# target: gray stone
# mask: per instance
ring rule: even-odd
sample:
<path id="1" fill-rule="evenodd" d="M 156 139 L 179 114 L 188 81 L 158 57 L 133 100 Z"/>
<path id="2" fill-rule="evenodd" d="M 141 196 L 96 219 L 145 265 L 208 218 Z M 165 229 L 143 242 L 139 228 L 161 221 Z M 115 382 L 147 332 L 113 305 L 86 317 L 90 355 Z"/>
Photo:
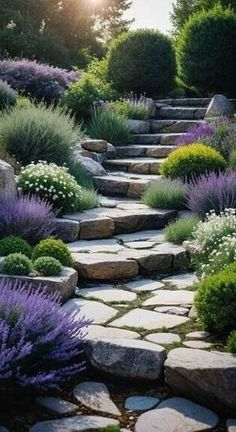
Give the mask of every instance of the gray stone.
<path id="1" fill-rule="evenodd" d="M 116 376 L 123 377 L 140 379 L 155 380 L 160 376 L 164 362 L 166 357 L 166 353 L 163 347 L 146 341 L 126 339 L 99 339 L 101 340 L 85 341 L 85 352 L 87 356 L 87 360 L 97 369 Z"/>
<path id="2" fill-rule="evenodd" d="M 199 280 L 196 275 L 195 275 L 192 273 L 184 273 L 177 275 L 168 277 L 162 280 L 165 283 L 167 283 L 174 286 L 179 289 L 183 289 L 191 287 L 193 284 L 198 282 Z"/>
<path id="3" fill-rule="evenodd" d="M 150 132 L 150 123 L 149 121 L 141 120 L 128 119 L 127 122 L 128 125 L 132 133 L 141 134 L 145 134 Z"/>
<path id="4" fill-rule="evenodd" d="M 6 162 L 2 160 L 0 160 L 0 199 L 3 199 L 7 197 L 14 197 L 16 194 L 16 181 L 14 175 L 14 170 L 12 166 Z"/>
<path id="5" fill-rule="evenodd" d="M 111 157 L 115 157 L 117 152 L 116 148 L 110 143 L 107 143 L 107 149 L 106 156 L 110 158 Z"/>
<path id="6" fill-rule="evenodd" d="M 0 426 L 0 432 L 9 432 L 9 430 L 7 428 L 3 427 Z"/>
<path id="7" fill-rule="evenodd" d="M 102 165 L 90 158 L 77 155 L 76 154 L 76 159 L 82 166 L 86 172 L 89 176 L 103 176 L 107 175 L 106 171 L 102 166 Z"/>
<path id="8" fill-rule="evenodd" d="M 173 328 L 177 326 L 187 322 L 188 318 L 168 314 L 164 314 L 146 310 L 142 309 L 135 309 L 130 311 L 125 315 L 117 319 L 109 324 L 109 326 L 121 328 L 124 327 L 138 329 L 153 330 L 165 328 Z"/>
<path id="9" fill-rule="evenodd" d="M 87 330 L 87 333 L 84 338 L 87 339 L 106 339 L 104 338 L 113 339 L 140 339 L 140 335 L 136 332 L 116 328 L 99 326 L 100 325 L 90 325 Z"/>
<path id="10" fill-rule="evenodd" d="M 79 321 L 84 317 L 87 320 L 91 320 L 93 324 L 104 324 L 108 321 L 116 316 L 118 312 L 117 310 L 100 302 L 83 300 L 81 299 L 72 299 L 63 305 L 63 310 L 71 312 L 75 314 L 75 319 Z"/>
<path id="11" fill-rule="evenodd" d="M 155 295 L 143 303 L 143 306 L 164 306 L 169 305 L 167 306 L 177 305 L 175 306 L 189 304 L 193 303 L 195 293 L 191 291 L 183 290 L 176 290 L 178 291 L 170 290 L 160 290 L 156 293 L 152 293 L 155 294 Z"/>
<path id="12" fill-rule="evenodd" d="M 125 409 L 131 411 L 138 412 L 142 412 L 153 409 L 155 407 L 160 403 L 160 399 L 154 397 L 146 396 L 131 396 L 126 399 L 125 404 Z"/>
<path id="13" fill-rule="evenodd" d="M 184 307 L 170 306 L 162 306 L 160 307 L 156 307 L 154 310 L 157 312 L 163 313 L 167 313 L 175 315 L 186 316 L 188 315 L 189 311 L 188 309 Z"/>
<path id="14" fill-rule="evenodd" d="M 108 418 L 96 416 L 86 416 L 81 415 L 72 417 L 58 420 L 44 421 L 36 424 L 31 428 L 30 428 L 29 432 L 84 432 L 92 430 L 100 430 L 109 426 L 118 426 L 119 422 L 116 420 Z"/>
<path id="15" fill-rule="evenodd" d="M 116 235 L 116 238 L 125 243 L 130 242 L 139 241 L 143 241 L 147 240 L 150 241 L 154 241 L 157 243 L 161 243 L 165 238 L 164 230 L 160 229 L 162 230 L 151 230 L 141 231 L 133 233 Z"/>
<path id="16" fill-rule="evenodd" d="M 124 249 L 124 246 L 120 245 L 116 240 L 110 239 L 102 239 L 100 240 L 88 240 L 90 241 L 85 240 L 81 240 L 71 243 L 67 244 L 67 245 L 72 253 L 95 253 L 99 252 L 99 253 L 103 252 L 116 253 Z"/>
<path id="17" fill-rule="evenodd" d="M 226 410 L 235 414 L 236 406 L 236 356 L 230 354 L 218 352 L 210 352 L 196 349 L 178 348 L 171 351 L 165 364 L 166 383 L 173 389 L 183 394 L 188 395 L 192 398 L 211 405 L 220 411 Z"/>
<path id="18" fill-rule="evenodd" d="M 228 419 L 227 422 L 227 432 L 236 432 L 236 419 Z"/>
<path id="19" fill-rule="evenodd" d="M 79 222 L 73 220 L 69 220 L 60 218 L 56 218 L 55 220 L 56 228 L 55 233 L 56 237 L 57 237 L 66 243 L 68 243 L 73 242 L 77 240 L 79 236 L 80 226 Z"/>
<path id="20" fill-rule="evenodd" d="M 133 249 L 150 249 L 155 246 L 156 243 L 155 242 L 147 241 L 139 241 L 141 242 L 135 241 L 137 242 L 131 242 L 125 243 L 125 247 Z"/>
<path id="21" fill-rule="evenodd" d="M 81 383 L 74 388 L 73 393 L 75 398 L 81 403 L 92 410 L 118 416 L 122 415 L 118 409 L 111 399 L 109 391 L 105 384 L 97 382 L 86 381 Z"/>
<path id="22" fill-rule="evenodd" d="M 164 284 L 160 283 L 162 282 L 146 279 L 140 279 L 142 280 L 132 281 L 134 282 L 125 283 L 126 288 L 134 292 L 140 293 L 138 292 L 149 292 L 164 288 Z"/>
<path id="23" fill-rule="evenodd" d="M 135 426 L 135 432 L 178 432 L 197 432 L 209 430 L 217 426 L 219 420 L 216 414 L 209 410 L 186 399 L 174 397 L 161 402 L 157 408 L 141 415 L 138 420 Z"/>
<path id="24" fill-rule="evenodd" d="M 54 414 L 61 416 L 75 414 L 76 411 L 78 411 L 78 406 L 62 399 L 53 397 L 38 397 L 36 400 L 37 405 L 38 405 L 42 408 Z"/>
<path id="25" fill-rule="evenodd" d="M 107 141 L 103 140 L 95 139 L 87 139 L 81 142 L 82 149 L 83 148 L 91 152 L 102 153 L 103 153 L 107 151 Z"/>
<path id="26" fill-rule="evenodd" d="M 145 339 L 153 343 L 156 343 L 160 345 L 170 345 L 175 343 L 179 343 L 181 342 L 181 338 L 176 334 L 172 333 L 166 333 L 162 332 L 164 333 L 155 333 L 145 336 Z"/>
<path id="27" fill-rule="evenodd" d="M 196 332 L 192 332 L 185 335 L 186 339 L 199 340 L 203 340 L 209 337 L 210 335 L 210 333 L 206 331 L 194 331 Z"/>
<path id="28" fill-rule="evenodd" d="M 233 117 L 234 113 L 234 108 L 232 104 L 228 98 L 223 95 L 219 94 L 216 94 L 212 99 L 207 109 L 206 116 L 204 117 L 208 118 L 221 117 L 221 116 L 226 117 Z"/>
<path id="29" fill-rule="evenodd" d="M 152 118 L 153 117 L 155 117 L 157 108 L 156 105 L 155 101 L 151 98 L 146 98 L 145 101 L 145 106 L 147 107 L 148 111 L 148 116 Z"/>
<path id="30" fill-rule="evenodd" d="M 78 293 L 81 297 L 88 298 L 93 298 L 97 300 L 100 300 L 107 303 L 112 302 L 120 303 L 121 302 L 132 302 L 136 300 L 137 299 L 137 295 L 135 293 L 120 289 L 103 285 L 104 286 L 98 285 L 97 288 L 90 288 L 80 289 Z"/>
<path id="31" fill-rule="evenodd" d="M 208 349 L 212 347 L 212 344 L 204 341 L 198 340 L 186 340 L 188 341 L 184 341 L 183 344 L 185 347 L 195 349 Z"/>

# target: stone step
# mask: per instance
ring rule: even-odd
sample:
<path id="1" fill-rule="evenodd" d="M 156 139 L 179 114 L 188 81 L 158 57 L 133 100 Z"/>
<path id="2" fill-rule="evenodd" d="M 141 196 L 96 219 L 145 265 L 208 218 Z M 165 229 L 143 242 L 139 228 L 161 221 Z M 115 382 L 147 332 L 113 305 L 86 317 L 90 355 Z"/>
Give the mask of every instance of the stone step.
<path id="1" fill-rule="evenodd" d="M 160 158 L 164 158 L 168 156 L 171 151 L 177 147 L 175 146 L 153 145 L 128 145 L 126 146 L 117 146 L 116 148 L 118 157 L 125 157 L 123 158 L 132 157 L 145 157 Z"/>
<path id="2" fill-rule="evenodd" d="M 211 98 L 179 98 L 177 99 L 165 99 L 157 100 L 156 103 L 159 104 L 163 104 L 180 107 L 204 107 L 204 108 L 208 107 L 209 104 L 211 100 Z"/>
<path id="3" fill-rule="evenodd" d="M 94 186 L 101 194 L 109 196 L 118 196 L 132 198 L 141 198 L 141 197 L 148 186 L 149 185 L 158 181 L 162 178 L 161 176 L 133 174 L 129 173 L 114 173 L 110 175 L 106 176 L 96 176 L 93 178 Z"/>
<path id="4" fill-rule="evenodd" d="M 204 119 L 204 117 L 206 113 L 207 108 L 191 107 L 182 107 L 174 106 L 176 107 L 168 106 L 163 106 L 158 110 L 158 114 L 157 114 L 159 118 L 174 119 L 178 119 L 197 120 Z"/>
<path id="5" fill-rule="evenodd" d="M 154 158 L 130 158 L 126 159 L 117 159 L 107 160 L 105 164 L 105 166 L 109 169 L 113 171 L 117 170 L 120 171 L 143 174 L 160 174 L 160 168 L 165 159 L 163 158 L 156 159 Z"/>
<path id="6" fill-rule="evenodd" d="M 165 119 L 161 120 L 151 120 L 150 123 L 150 132 L 153 133 L 184 133 L 188 131 L 191 128 L 200 124 L 204 123 L 204 121 L 202 120 L 188 120 L 168 119 Z"/>
<path id="7" fill-rule="evenodd" d="M 151 209 L 145 205 L 140 203 L 138 204 L 126 202 L 128 203 L 123 205 L 119 208 L 98 208 L 90 210 L 83 213 L 76 213 L 68 214 L 63 217 L 69 220 L 75 220 L 79 222 L 80 226 L 79 239 L 85 239 L 83 240 L 108 238 L 114 235 L 134 232 L 138 231 L 163 228 L 168 222 L 176 217 L 177 213 L 172 210 L 159 210 Z M 108 245 L 111 249 L 112 253 L 114 248 Z M 118 250 L 115 247 L 115 252 Z"/>
<path id="8" fill-rule="evenodd" d="M 154 145 L 158 144 L 163 145 L 173 145 L 175 144 L 177 139 L 181 137 L 184 133 L 170 133 L 162 134 L 155 133 L 151 134 L 138 134 L 134 135 L 132 140 L 132 144 L 145 144 Z"/>

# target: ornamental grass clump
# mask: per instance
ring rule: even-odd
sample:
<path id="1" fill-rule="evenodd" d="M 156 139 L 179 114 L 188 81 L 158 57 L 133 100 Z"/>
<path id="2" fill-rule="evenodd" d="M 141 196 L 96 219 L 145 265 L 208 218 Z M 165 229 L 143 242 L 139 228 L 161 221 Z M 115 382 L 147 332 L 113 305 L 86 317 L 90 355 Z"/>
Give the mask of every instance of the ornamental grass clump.
<path id="1" fill-rule="evenodd" d="M 140 103 L 132 103 L 128 100 L 121 100 L 119 101 L 111 102 L 106 104 L 106 109 L 113 111 L 118 114 L 128 119 L 143 120 L 147 119 L 148 115 L 148 109 L 144 104 Z"/>
<path id="2" fill-rule="evenodd" d="M 193 237 L 193 232 L 199 221 L 199 219 L 196 215 L 191 217 L 181 218 L 169 224 L 165 229 L 165 236 L 166 240 L 175 244 L 181 244 L 185 241 L 187 240 L 191 240 Z"/>
<path id="3" fill-rule="evenodd" d="M 81 188 L 77 183 L 74 177 L 70 175 L 67 168 L 59 166 L 53 163 L 40 162 L 36 164 L 32 163 L 23 169 L 18 179 L 18 188 L 25 194 L 33 194 L 38 196 L 41 198 L 46 200 L 52 204 L 54 208 L 62 212 L 69 211 L 74 211 L 76 210 L 81 198 Z"/>
<path id="4" fill-rule="evenodd" d="M 158 208 L 179 210 L 184 208 L 185 204 L 185 200 L 186 188 L 184 184 L 180 181 L 176 180 L 172 181 L 167 179 L 163 179 L 157 183 L 152 185 L 147 188 L 143 195 L 143 202 L 147 205 L 152 208 Z"/>
<path id="5" fill-rule="evenodd" d="M 187 188 L 186 195 L 186 205 L 193 213 L 198 214 L 201 218 L 205 217 L 208 212 L 213 211 L 217 214 L 219 214 L 228 208 L 236 209 L 236 170 L 223 173 L 212 173 L 201 176 L 190 183 Z"/>
<path id="6" fill-rule="evenodd" d="M 17 196 L 13 198 L 10 197 L 0 200 L 0 239 L 12 235 L 21 237 L 31 244 L 35 244 L 42 239 L 53 234 L 55 229 L 55 216 L 52 210 L 52 206 L 48 203 L 38 197 L 32 196 Z"/>
<path id="7" fill-rule="evenodd" d="M 91 138 L 99 139 L 103 139 L 112 144 L 116 146 L 128 143 L 131 139 L 131 132 L 127 122 L 126 118 L 120 115 L 115 112 L 100 108 L 94 108 L 92 112 L 91 119 L 88 128 L 88 133 Z"/>
<path id="8" fill-rule="evenodd" d="M 17 93 L 5 82 L 0 79 L 0 111 L 11 107 L 15 105 L 17 100 Z"/>
<path id="9" fill-rule="evenodd" d="M 41 288 L 35 291 L 29 286 L 18 282 L 0 281 L 0 347 L 0 374 L 1 388 L 4 389 L 24 387 L 39 390 L 46 390 L 50 388 L 57 388 L 65 381 L 84 370 L 85 364 L 81 360 L 81 340 L 88 324 L 86 320 L 75 321 L 74 316 L 64 310 L 60 306 L 60 298 L 58 294 L 49 295 Z"/>
<path id="10" fill-rule="evenodd" d="M 205 173 L 210 172 L 217 172 L 224 171 L 226 167 L 226 163 L 223 157 L 215 150 L 201 143 L 199 143 L 186 146 L 180 147 L 173 151 L 167 158 L 162 165 L 161 169 L 161 173 L 166 177 L 173 179 L 178 178 L 188 182 L 192 179 L 200 176 Z"/>

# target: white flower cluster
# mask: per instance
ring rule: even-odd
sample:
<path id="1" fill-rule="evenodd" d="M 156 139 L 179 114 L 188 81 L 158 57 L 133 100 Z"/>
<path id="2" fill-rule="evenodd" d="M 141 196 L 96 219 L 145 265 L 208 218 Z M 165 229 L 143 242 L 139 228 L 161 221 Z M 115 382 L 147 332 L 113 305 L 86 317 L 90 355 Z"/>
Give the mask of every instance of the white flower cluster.
<path id="1" fill-rule="evenodd" d="M 41 161 L 36 164 L 32 163 L 23 169 L 18 179 L 18 189 L 24 193 L 28 193 L 38 195 L 52 203 L 56 208 L 74 209 L 76 208 L 76 204 L 81 197 L 82 192 L 74 177 L 70 175 L 67 168 L 59 166 L 53 163 L 48 163 L 44 161 Z"/>
<path id="2" fill-rule="evenodd" d="M 227 236 L 222 238 L 222 241 L 217 249 L 214 249 L 209 255 L 207 264 L 201 264 L 201 276 L 203 279 L 208 276 L 216 273 L 222 270 L 228 266 L 232 262 L 236 261 L 236 236 Z"/>

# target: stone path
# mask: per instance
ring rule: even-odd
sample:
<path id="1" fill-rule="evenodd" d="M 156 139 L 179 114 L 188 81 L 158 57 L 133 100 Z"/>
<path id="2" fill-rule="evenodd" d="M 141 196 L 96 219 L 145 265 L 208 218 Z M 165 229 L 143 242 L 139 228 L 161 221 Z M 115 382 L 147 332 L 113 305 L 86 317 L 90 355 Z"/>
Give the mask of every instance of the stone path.
<path id="1" fill-rule="evenodd" d="M 222 417 L 221 407 L 226 410 L 228 417 L 228 432 L 234 432 L 235 425 L 234 414 L 236 410 L 236 359 L 232 356 L 215 352 L 216 347 L 209 333 L 201 331 L 193 306 L 194 298 L 194 288 L 197 278 L 194 274 L 183 270 L 186 259 L 186 251 L 181 247 L 165 242 L 163 228 L 179 215 L 175 211 L 155 210 L 148 208 L 138 200 L 148 184 L 159 181 L 158 169 L 163 160 L 175 146 L 176 139 L 192 125 L 200 124 L 204 116 L 208 99 L 191 99 L 175 101 L 157 101 L 157 118 L 134 125 L 138 132 L 140 128 L 145 132 L 135 134 L 132 144 L 117 148 L 117 157 L 106 161 L 106 168 L 110 170 L 108 175 L 94 177 L 94 182 L 101 194 L 101 207 L 81 214 L 66 215 L 63 223 L 69 223 L 75 235 L 70 235 L 68 245 L 72 253 L 79 276 L 79 283 L 75 295 L 62 306 L 64 310 L 72 310 L 78 320 L 83 317 L 93 320 L 84 339 L 84 347 L 87 361 L 93 372 L 93 378 L 77 384 L 69 401 L 46 397 L 38 399 L 37 404 L 44 410 L 65 418 L 41 422 L 31 427 L 30 432 L 68 432 L 101 430 L 108 425 L 121 425 L 121 432 L 197 432 L 216 429 L 219 422 L 218 413 Z M 116 394 L 115 387 L 126 383 L 124 395 Z M 147 384 L 134 391 L 132 382 L 136 383 L 143 379 Z M 163 392 L 164 373 L 169 388 Z M 187 399 L 180 397 L 171 397 L 172 389 L 176 394 L 184 395 Z M 88 409 L 88 415 L 81 415 L 81 407 Z M 220 431 L 226 431 L 226 418 L 223 427 Z"/>

